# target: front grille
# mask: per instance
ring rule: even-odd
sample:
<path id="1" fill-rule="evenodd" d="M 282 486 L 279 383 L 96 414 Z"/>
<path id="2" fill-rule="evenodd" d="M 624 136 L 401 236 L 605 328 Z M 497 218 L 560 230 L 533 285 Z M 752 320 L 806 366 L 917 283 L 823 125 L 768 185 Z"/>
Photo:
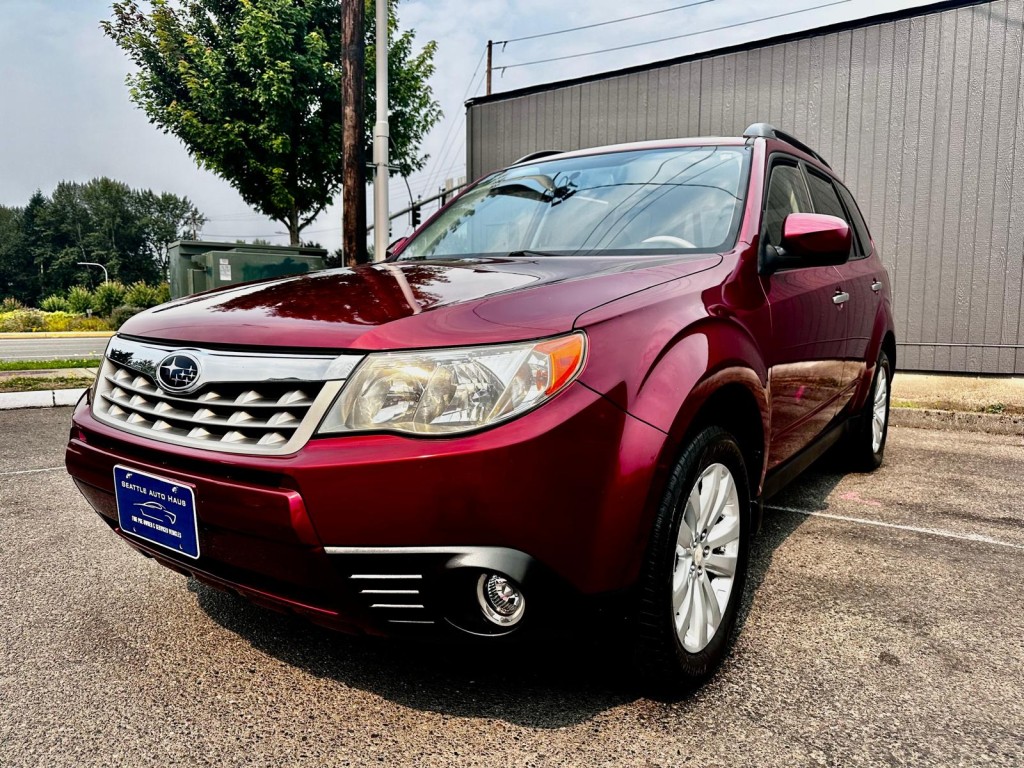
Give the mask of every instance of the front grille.
<path id="1" fill-rule="evenodd" d="M 168 435 L 236 445 L 280 446 L 286 443 L 301 423 L 322 387 L 322 382 L 298 387 L 294 383 L 280 384 L 264 383 L 255 388 L 245 384 L 223 384 L 212 387 L 193 397 L 168 395 L 156 387 L 152 380 L 108 360 L 103 372 L 104 385 L 97 393 L 102 402 L 97 406 L 113 419 Z"/>
<path id="2" fill-rule="evenodd" d="M 159 387 L 154 376 L 160 361 L 176 349 L 113 339 L 97 381 L 93 402 L 93 414 L 101 421 L 123 430 L 167 442 L 219 451 L 253 453 L 287 453 L 298 449 L 309 437 L 344 382 L 315 377 L 318 369 L 326 370 L 335 357 L 294 357 L 189 350 L 190 354 L 204 361 L 211 380 L 190 394 L 170 393 Z M 312 373 L 314 377 L 288 376 L 290 364 L 294 375 Z M 253 374 L 263 370 L 262 379 Z M 250 378 L 236 382 L 230 378 Z"/>

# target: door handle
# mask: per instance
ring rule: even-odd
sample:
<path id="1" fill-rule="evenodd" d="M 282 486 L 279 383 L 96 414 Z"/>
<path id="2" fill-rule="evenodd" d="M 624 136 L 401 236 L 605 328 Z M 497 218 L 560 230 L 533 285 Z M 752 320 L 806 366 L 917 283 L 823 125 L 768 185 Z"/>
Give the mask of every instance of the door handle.
<path id="1" fill-rule="evenodd" d="M 850 293 L 843 291 L 837 291 L 835 295 L 832 298 L 833 303 L 837 305 L 842 305 L 850 299 Z"/>
<path id="2" fill-rule="evenodd" d="M 871 290 L 875 292 L 879 292 L 883 286 L 882 282 L 875 280 L 871 285 Z"/>

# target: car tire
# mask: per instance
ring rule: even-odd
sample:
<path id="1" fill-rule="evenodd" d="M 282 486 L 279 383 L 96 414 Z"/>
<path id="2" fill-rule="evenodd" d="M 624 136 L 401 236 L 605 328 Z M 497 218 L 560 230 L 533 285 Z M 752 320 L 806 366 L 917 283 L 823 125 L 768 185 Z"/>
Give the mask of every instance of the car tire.
<path id="1" fill-rule="evenodd" d="M 892 371 L 890 362 L 885 352 L 880 350 L 870 391 L 853 431 L 848 439 L 846 455 L 850 466 L 856 470 L 870 472 L 878 468 L 883 462 L 889 424 Z"/>
<path id="2" fill-rule="evenodd" d="M 743 592 L 749 554 L 750 502 L 748 478 L 743 454 L 734 436 L 717 426 L 703 429 L 686 447 L 673 468 L 654 525 L 640 583 L 636 629 L 635 665 L 646 689 L 671 695 L 682 693 L 711 676 L 725 656 Z"/>

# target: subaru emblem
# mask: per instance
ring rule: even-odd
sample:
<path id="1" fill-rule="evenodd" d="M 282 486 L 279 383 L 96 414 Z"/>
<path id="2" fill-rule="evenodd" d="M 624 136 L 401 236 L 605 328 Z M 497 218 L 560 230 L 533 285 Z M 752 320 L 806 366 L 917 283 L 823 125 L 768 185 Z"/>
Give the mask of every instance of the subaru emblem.
<path id="1" fill-rule="evenodd" d="M 157 381 L 161 388 L 171 393 L 183 393 L 194 389 L 199 385 L 200 367 L 199 361 L 189 353 L 178 352 L 167 356 L 160 363 L 157 370 Z"/>

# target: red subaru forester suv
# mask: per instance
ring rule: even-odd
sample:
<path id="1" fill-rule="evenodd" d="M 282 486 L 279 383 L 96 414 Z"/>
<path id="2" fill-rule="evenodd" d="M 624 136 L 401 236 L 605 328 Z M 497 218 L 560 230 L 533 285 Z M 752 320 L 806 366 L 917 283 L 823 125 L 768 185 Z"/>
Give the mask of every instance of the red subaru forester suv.
<path id="1" fill-rule="evenodd" d="M 230 287 L 174 301 L 136 316 L 111 340 L 95 386 L 76 408 L 65 462 L 80 490 L 104 520 L 136 550 L 183 574 L 341 630 L 377 634 L 442 632 L 494 639 L 558 623 L 591 624 L 594 606 L 613 604 L 626 611 L 638 672 L 652 685 L 677 688 L 708 676 L 725 654 L 744 586 L 750 542 L 760 523 L 763 501 L 838 440 L 851 467 L 871 470 L 883 461 L 895 348 L 888 279 L 856 202 L 820 156 L 796 139 L 762 122 L 739 137 L 646 142 L 563 153 L 539 152 L 482 179 L 437 213 L 382 263 Z"/>

